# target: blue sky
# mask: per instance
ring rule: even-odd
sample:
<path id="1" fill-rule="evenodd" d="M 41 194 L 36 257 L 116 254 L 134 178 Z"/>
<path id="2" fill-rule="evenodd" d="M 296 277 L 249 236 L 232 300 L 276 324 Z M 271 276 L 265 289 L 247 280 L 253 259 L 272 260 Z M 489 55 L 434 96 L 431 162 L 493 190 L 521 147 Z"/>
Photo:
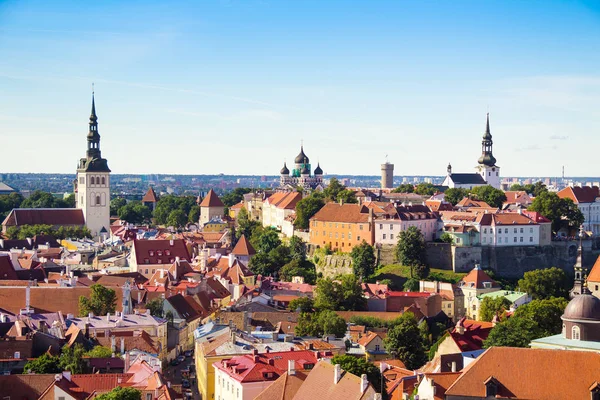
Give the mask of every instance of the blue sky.
<path id="1" fill-rule="evenodd" d="M 92 81 L 95 85 L 102 151 L 114 173 L 249 174 L 277 174 L 284 160 L 293 161 L 303 138 L 306 152 L 314 164 L 318 159 L 326 173 L 375 175 L 387 154 L 397 174 L 443 175 L 449 160 L 456 171 L 470 172 L 478 159 L 487 110 L 490 114 L 495 154 L 504 176 L 557 176 L 563 164 L 568 176 L 600 175 L 600 112 L 600 7 L 594 1 L 296 1 L 272 0 L 163 2 L 147 1 L 20 1 L 0 1 L 0 135 L 2 142 L 0 172 L 74 172 L 78 158 L 84 156 Z"/>

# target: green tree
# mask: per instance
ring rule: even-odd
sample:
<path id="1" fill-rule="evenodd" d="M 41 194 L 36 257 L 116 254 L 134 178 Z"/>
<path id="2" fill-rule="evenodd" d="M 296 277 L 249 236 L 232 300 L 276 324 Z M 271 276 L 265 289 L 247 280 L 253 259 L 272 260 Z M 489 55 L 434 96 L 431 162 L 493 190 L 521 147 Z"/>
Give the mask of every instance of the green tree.
<path id="1" fill-rule="evenodd" d="M 294 228 L 299 229 L 305 230 L 309 228 L 310 219 L 325 205 L 322 195 L 317 192 L 313 192 L 311 195 L 304 198 L 299 201 L 296 205 L 296 218 L 294 222 Z"/>
<path id="2" fill-rule="evenodd" d="M 166 225 L 171 226 L 178 228 L 185 226 L 188 220 L 188 217 L 184 211 L 180 209 L 176 209 L 172 211 L 171 211 L 167 219 L 166 224 Z"/>
<path id="3" fill-rule="evenodd" d="M 512 318 L 524 318 L 534 321 L 540 331 L 540 337 L 550 336 L 561 333 L 562 329 L 562 320 L 561 318 L 568 303 L 566 299 L 562 298 L 548 298 L 550 299 L 534 300 L 527 304 L 521 306 L 517 308 Z"/>
<path id="4" fill-rule="evenodd" d="M 251 220 L 249 215 L 246 209 L 242 208 L 239 212 L 236 221 L 237 227 L 235 235 L 238 240 L 241 236 L 245 236 L 248 239 L 252 237 L 254 232 L 258 227 L 262 227 L 259 222 Z"/>
<path id="5" fill-rule="evenodd" d="M 350 254 L 352 261 L 352 265 L 354 274 L 359 277 L 363 279 L 373 274 L 375 269 L 376 261 L 374 247 L 370 245 L 365 241 L 363 240 L 361 244 L 357 246 L 354 246 Z"/>
<path id="6" fill-rule="evenodd" d="M 398 236 L 398 241 L 396 247 L 396 259 L 403 265 L 411 267 L 411 278 L 416 277 L 415 271 L 417 267 L 422 266 L 426 264 L 426 247 L 424 238 L 422 233 L 416 226 L 410 226 L 409 228 L 401 232 Z"/>
<path id="7" fill-rule="evenodd" d="M 142 394 L 140 390 L 129 387 L 121 387 L 119 386 L 108 392 L 95 397 L 95 400 L 141 400 Z"/>
<path id="8" fill-rule="evenodd" d="M 116 307 L 116 294 L 114 290 L 105 287 L 99 284 L 95 284 L 90 287 L 90 297 L 80 296 L 79 301 L 79 310 L 80 316 L 87 316 L 90 312 L 97 316 L 102 316 L 108 313 L 114 314 Z"/>
<path id="9" fill-rule="evenodd" d="M 359 377 L 366 373 L 369 382 L 378 393 L 381 393 L 382 383 L 382 376 L 380 370 L 374 364 L 369 362 L 365 358 L 344 354 L 346 355 L 337 355 L 332 358 L 331 363 L 334 365 L 339 364 L 342 369 Z"/>
<path id="10" fill-rule="evenodd" d="M 183 226 L 187 222 L 189 214 L 194 206 L 197 206 L 195 196 L 183 196 L 167 195 L 161 197 L 156 204 L 153 215 L 157 224 L 162 225 L 169 225 L 169 218 L 175 209 L 182 212 L 175 214 L 177 217 L 177 222 L 184 220 L 185 222 L 178 226 Z M 173 218 L 170 222 L 176 222 Z M 180 217 L 182 213 L 184 217 Z"/>
<path id="11" fill-rule="evenodd" d="M 315 307 L 319 310 L 343 310 L 347 311 L 366 310 L 366 300 L 363 295 L 361 284 L 357 277 L 353 275 L 344 275 L 338 280 L 334 281 L 328 278 L 322 278 L 317 281 L 317 286 L 315 289 Z"/>
<path id="12" fill-rule="evenodd" d="M 337 194 L 337 201 L 341 201 L 344 203 L 357 203 L 358 201 L 356 197 L 356 193 L 353 191 L 348 189 L 344 189 Z"/>
<path id="13" fill-rule="evenodd" d="M 310 313 L 314 311 L 314 302 L 312 298 L 306 297 L 300 297 L 293 300 L 289 303 L 289 311 L 295 311 L 299 310 L 301 312 L 306 313 Z"/>
<path id="14" fill-rule="evenodd" d="M 151 210 L 140 201 L 132 201 L 119 208 L 117 212 L 119 219 L 126 221 L 133 224 L 140 224 L 151 220 L 152 214 Z M 112 207 L 112 201 L 111 204 Z"/>
<path id="15" fill-rule="evenodd" d="M 38 374 L 49 374 L 62 372 L 59 363 L 59 357 L 50 355 L 48 353 L 44 353 L 39 357 L 35 359 L 30 360 L 25 364 L 23 373 L 26 374 L 30 372 Z"/>
<path id="16" fill-rule="evenodd" d="M 8 195 L 0 195 L 0 220 L 4 220 L 11 210 L 15 208 L 19 208 L 21 204 L 24 200 L 24 197 L 20 193 L 16 192 Z"/>
<path id="17" fill-rule="evenodd" d="M 324 196 L 331 201 L 336 202 L 338 201 L 338 194 L 346 189 L 346 187 L 340 183 L 338 179 L 334 177 L 332 178 L 331 178 L 328 185 L 323 191 Z"/>
<path id="18" fill-rule="evenodd" d="M 403 286 L 403 290 L 410 292 L 419 292 L 420 288 L 420 283 L 418 279 L 410 278 L 408 279 L 407 279 Z"/>
<path id="19" fill-rule="evenodd" d="M 296 236 L 292 236 L 289 241 L 290 253 L 293 260 L 298 260 L 302 262 L 306 261 L 307 252 L 306 243 L 300 237 Z"/>
<path id="20" fill-rule="evenodd" d="M 304 282 L 310 284 L 314 284 L 316 280 L 316 270 L 315 266 L 312 262 L 306 261 L 301 261 L 296 259 L 292 259 L 292 260 L 283 266 L 279 271 L 279 276 L 280 280 L 290 282 L 294 276 L 299 276 L 304 278 Z"/>
<path id="21" fill-rule="evenodd" d="M 440 240 L 445 243 L 453 244 L 454 242 L 454 237 L 450 234 L 447 232 L 446 232 L 441 235 Z"/>
<path id="22" fill-rule="evenodd" d="M 444 193 L 444 200 L 454 205 L 458 204 L 464 197 L 468 196 L 469 192 L 467 189 L 461 188 L 448 188 Z"/>
<path id="23" fill-rule="evenodd" d="M 577 206 L 571 199 L 566 198 L 562 199 L 555 193 L 546 191 L 547 192 L 541 192 L 533 201 L 528 210 L 537 211 L 545 217 L 552 221 L 552 229 L 555 233 L 564 227 L 574 228 L 580 226 L 584 221 L 584 216 Z"/>
<path id="24" fill-rule="evenodd" d="M 154 299 L 153 299 L 146 303 L 146 308 L 150 310 L 151 315 L 159 318 L 163 318 L 164 314 L 164 300 L 162 297 L 158 297 Z"/>
<path id="25" fill-rule="evenodd" d="M 56 198 L 50 193 L 39 190 L 36 190 L 27 198 L 21 203 L 20 208 L 56 208 L 60 206 L 57 198 Z"/>
<path id="26" fill-rule="evenodd" d="M 244 194 L 252 192 L 252 188 L 236 188 L 231 191 L 224 194 L 221 199 L 225 206 L 230 207 L 238 203 L 243 200 L 243 196 Z"/>
<path id="27" fill-rule="evenodd" d="M 104 346 L 96 345 L 89 351 L 85 354 L 87 357 L 94 358 L 111 358 L 112 356 L 112 352 L 110 348 Z"/>
<path id="28" fill-rule="evenodd" d="M 477 200 L 483 201 L 492 207 L 501 208 L 503 204 L 506 200 L 506 196 L 503 191 L 495 188 L 490 185 L 481 186 L 475 187 L 471 189 L 471 193 L 475 196 Z"/>
<path id="29" fill-rule="evenodd" d="M 484 347 L 486 348 L 494 346 L 511 347 L 528 347 L 531 341 L 542 336 L 538 326 L 534 321 L 526 318 L 518 318 L 513 316 L 495 325 L 490 332 L 488 337 L 484 342 Z"/>
<path id="30" fill-rule="evenodd" d="M 415 188 L 414 192 L 417 194 L 422 195 L 429 195 L 429 196 L 434 194 L 438 191 L 437 190 L 431 183 L 419 183 Z"/>
<path id="31" fill-rule="evenodd" d="M 75 208 L 76 204 L 76 200 L 75 195 L 73 192 L 62 199 L 59 199 L 58 202 L 59 203 L 61 208 Z"/>
<path id="32" fill-rule="evenodd" d="M 117 215 L 120 208 L 125 206 L 127 204 L 127 200 L 124 198 L 120 197 L 116 197 L 110 200 L 110 215 L 113 216 Z"/>
<path id="33" fill-rule="evenodd" d="M 412 184 L 407 183 L 403 183 L 393 190 L 392 189 L 392 193 L 413 193 L 415 188 L 414 187 Z"/>
<path id="34" fill-rule="evenodd" d="M 340 304 L 338 290 L 339 292 L 339 283 L 335 282 L 329 278 L 322 278 L 317 280 L 317 284 L 315 290 L 315 300 L 314 304 L 316 309 L 323 310 L 336 310 L 340 308 Z"/>
<path id="35" fill-rule="evenodd" d="M 191 223 L 198 223 L 200 216 L 200 207 L 197 205 L 195 205 L 191 207 L 188 215 L 188 222 Z"/>
<path id="36" fill-rule="evenodd" d="M 83 359 L 83 355 L 85 354 L 85 350 L 81 344 L 78 343 L 71 347 L 65 346 L 62 349 L 62 353 L 59 358 L 59 367 L 64 371 L 68 371 L 74 374 L 80 374 L 84 373 L 86 367 L 86 363 Z"/>
<path id="37" fill-rule="evenodd" d="M 258 237 L 252 236 L 251 241 L 257 252 L 267 254 L 272 250 L 278 247 L 282 244 L 277 231 L 273 227 L 268 227 L 262 231 Z"/>
<path id="38" fill-rule="evenodd" d="M 521 290 L 526 292 L 534 299 L 547 299 L 553 297 L 561 297 L 566 298 L 568 295 L 568 281 L 565 272 L 561 269 L 554 267 L 546 269 L 542 269 L 525 272 L 523 278 L 518 281 L 518 286 Z"/>
<path id="39" fill-rule="evenodd" d="M 316 313 L 305 312 L 301 313 L 298 319 L 298 323 L 295 329 L 295 333 L 299 336 L 310 336 L 321 337 L 324 335 L 333 335 L 336 337 L 343 337 L 347 330 L 347 325 L 345 321 L 333 311 L 329 310 L 324 310 Z"/>
<path id="40" fill-rule="evenodd" d="M 384 340 L 384 346 L 387 352 L 401 360 L 409 370 L 413 370 L 421 367 L 427 360 L 424 340 L 413 313 L 407 312 L 402 315 L 398 324 L 388 330 L 387 336 Z"/>
<path id="41" fill-rule="evenodd" d="M 484 321 L 491 322 L 495 315 L 501 316 L 506 310 L 510 308 L 511 302 L 507 298 L 500 296 L 496 297 L 484 297 L 483 301 L 481 302 L 479 314 L 480 320 Z"/>

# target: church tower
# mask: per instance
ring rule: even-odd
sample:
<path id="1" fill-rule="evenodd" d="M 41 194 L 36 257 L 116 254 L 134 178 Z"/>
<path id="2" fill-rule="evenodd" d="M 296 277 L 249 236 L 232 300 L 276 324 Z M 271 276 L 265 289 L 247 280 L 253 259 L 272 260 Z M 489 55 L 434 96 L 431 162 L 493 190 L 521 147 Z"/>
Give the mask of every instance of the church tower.
<path id="1" fill-rule="evenodd" d="M 570 292 L 570 298 L 573 298 L 577 296 L 582 294 L 584 290 L 585 278 L 585 271 L 583 267 L 582 254 L 582 248 L 583 228 L 581 225 L 579 235 L 579 246 L 578 246 L 576 262 L 574 266 L 574 285 Z"/>
<path id="2" fill-rule="evenodd" d="M 106 159 L 102 158 L 100 147 L 100 136 L 98 132 L 98 126 L 95 105 L 94 93 L 92 93 L 92 108 L 89 120 L 89 131 L 87 135 L 87 148 L 86 157 L 80 159 L 77 170 L 77 175 L 74 186 L 76 202 L 76 208 L 83 210 L 86 227 L 90 230 L 93 237 L 104 239 L 109 235 L 110 221 L 110 171 Z"/>
<path id="3" fill-rule="evenodd" d="M 483 136 L 482 145 L 482 154 L 478 161 L 477 171 L 487 183 L 495 188 L 500 189 L 500 184 L 499 167 L 494 164 L 496 164 L 496 160 L 492 152 L 493 142 L 490 130 L 489 113 L 487 115 L 486 130 Z"/>

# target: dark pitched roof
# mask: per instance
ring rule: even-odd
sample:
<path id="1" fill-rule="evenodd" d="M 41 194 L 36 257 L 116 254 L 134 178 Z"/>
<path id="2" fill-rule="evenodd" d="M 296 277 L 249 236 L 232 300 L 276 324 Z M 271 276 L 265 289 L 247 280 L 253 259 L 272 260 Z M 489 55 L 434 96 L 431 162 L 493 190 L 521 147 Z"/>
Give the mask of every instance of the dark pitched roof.
<path id="1" fill-rule="evenodd" d="M 454 173 L 449 176 L 455 184 L 480 184 L 485 185 L 486 181 L 482 177 L 482 176 L 476 173 Z"/>
<path id="2" fill-rule="evenodd" d="M 223 203 L 216 193 L 211 189 L 208 193 L 206 197 L 204 198 L 200 204 L 200 207 L 224 207 Z"/>
<path id="3" fill-rule="evenodd" d="M 192 321 L 202 316 L 197 311 L 181 294 L 177 294 L 166 299 L 177 312 L 177 313 L 187 321 Z"/>
<path id="4" fill-rule="evenodd" d="M 0 280 L 17 280 L 19 279 L 15 271 L 9 256 L 0 255 Z"/>
<path id="5" fill-rule="evenodd" d="M 139 264 L 172 264 L 178 256 L 182 260 L 190 261 L 191 259 L 184 240 L 180 239 L 174 239 L 172 240 L 135 240 L 133 245 L 135 252 L 138 265 Z M 148 259 L 147 263 L 144 261 Z"/>
<path id="6" fill-rule="evenodd" d="M 0 376 L 0 393 L 5 394 L 10 394 L 11 398 L 29 400 L 36 400 L 49 386 L 55 382 L 55 374 L 25 374 L 23 375 L 16 375 Z"/>
<path id="7" fill-rule="evenodd" d="M 10 226 L 37 225 L 45 224 L 46 225 L 84 225 L 85 222 L 82 209 L 60 208 L 55 208 L 51 209 L 43 208 L 22 208 L 20 209 L 13 209 L 3 222 L 3 225 Z"/>

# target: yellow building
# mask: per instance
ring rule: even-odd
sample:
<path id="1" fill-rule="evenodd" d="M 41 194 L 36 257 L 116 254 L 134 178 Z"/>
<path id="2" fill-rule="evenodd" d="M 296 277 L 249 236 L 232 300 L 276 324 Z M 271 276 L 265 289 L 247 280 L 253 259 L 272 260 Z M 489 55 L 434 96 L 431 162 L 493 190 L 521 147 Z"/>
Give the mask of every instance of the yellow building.
<path id="1" fill-rule="evenodd" d="M 383 360 L 389 358 L 383 344 L 384 333 L 368 332 L 357 341 L 361 349 L 365 354 L 367 361 L 372 361 Z"/>

